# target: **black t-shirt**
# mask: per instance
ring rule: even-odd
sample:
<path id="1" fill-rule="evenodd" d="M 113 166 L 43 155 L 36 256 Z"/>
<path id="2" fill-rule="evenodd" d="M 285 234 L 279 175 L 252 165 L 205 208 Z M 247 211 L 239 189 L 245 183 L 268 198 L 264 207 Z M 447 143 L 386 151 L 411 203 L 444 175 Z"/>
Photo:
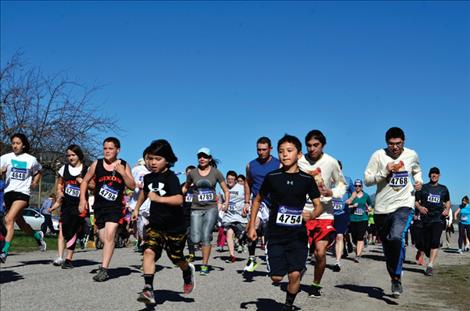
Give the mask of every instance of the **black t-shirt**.
<path id="1" fill-rule="evenodd" d="M 149 221 L 150 225 L 158 230 L 165 231 L 171 233 L 180 233 L 185 232 L 185 224 L 184 220 L 183 207 L 158 203 L 151 201 Z M 144 186 L 143 190 L 146 197 L 151 190 L 162 197 L 174 196 L 179 194 L 182 195 L 180 183 L 173 171 L 168 170 L 162 173 L 150 173 L 144 176 Z"/>
<path id="2" fill-rule="evenodd" d="M 449 192 L 446 186 L 438 184 L 433 186 L 430 182 L 423 185 L 421 190 L 416 192 L 415 196 L 420 205 L 428 209 L 427 215 L 419 215 L 423 223 L 441 222 L 444 217 L 442 217 L 442 213 L 444 209 L 444 203 L 450 200 Z"/>
<path id="3" fill-rule="evenodd" d="M 272 238 L 293 239 L 307 239 L 305 224 L 302 218 L 302 212 L 307 199 L 307 195 L 312 199 L 319 198 L 320 194 L 313 177 L 302 172 L 294 173 L 285 173 L 282 169 L 278 169 L 267 174 L 260 189 L 260 194 L 264 197 L 269 197 L 271 204 L 268 225 L 268 236 L 271 240 Z"/>

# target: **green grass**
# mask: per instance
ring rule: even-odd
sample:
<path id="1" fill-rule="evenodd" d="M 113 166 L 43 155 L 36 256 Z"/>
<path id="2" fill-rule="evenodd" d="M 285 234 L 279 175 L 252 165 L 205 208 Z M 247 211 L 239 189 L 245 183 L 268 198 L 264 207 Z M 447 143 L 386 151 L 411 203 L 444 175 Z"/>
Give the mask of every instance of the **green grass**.
<path id="1" fill-rule="evenodd" d="M 15 231 L 15 236 L 14 234 L 13 240 L 10 247 L 10 252 L 23 252 L 38 251 L 38 246 L 36 240 L 31 236 L 27 235 L 21 231 Z M 46 235 L 45 240 L 47 244 L 47 250 L 57 250 L 57 236 L 52 236 Z"/>

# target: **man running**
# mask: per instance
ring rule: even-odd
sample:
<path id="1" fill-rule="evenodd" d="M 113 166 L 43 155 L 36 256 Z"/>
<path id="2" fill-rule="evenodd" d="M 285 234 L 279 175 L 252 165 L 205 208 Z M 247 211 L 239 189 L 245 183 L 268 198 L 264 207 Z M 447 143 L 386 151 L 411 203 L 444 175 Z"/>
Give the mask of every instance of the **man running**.
<path id="1" fill-rule="evenodd" d="M 250 206 L 250 199 L 256 197 L 260 189 L 266 175 L 272 171 L 280 168 L 280 161 L 270 154 L 272 149 L 271 140 L 267 137 L 262 137 L 257 140 L 257 151 L 258 157 L 247 164 L 246 169 L 245 196 L 245 201 L 244 214 L 248 213 Z M 255 228 L 258 232 L 257 237 L 261 235 L 263 226 L 266 222 L 269 214 L 266 198 L 261 204 L 257 216 L 256 214 Z M 258 240 L 256 237 L 256 240 L 250 242 L 248 246 L 249 254 L 249 259 L 243 271 L 254 272 L 257 266 L 255 251 Z"/>
<path id="2" fill-rule="evenodd" d="M 443 185 L 439 184 L 440 170 L 436 167 L 430 168 L 429 175 L 430 181 L 422 186 L 422 189 L 416 193 L 416 200 L 415 207 L 419 210 L 423 226 L 421 232 L 424 244 L 424 252 L 429 258 L 429 262 L 424 275 L 433 276 L 433 265 L 437 257 L 440 244 L 441 236 L 445 222 L 445 218 L 449 213 L 451 206 L 450 199 L 450 195 L 447 187 Z"/>
<path id="3" fill-rule="evenodd" d="M 387 148 L 377 150 L 372 155 L 365 171 L 365 182 L 367 186 L 377 185 L 375 207 L 375 221 L 385 256 L 387 269 L 391 279 L 391 288 L 393 296 L 398 298 L 403 291 L 401 281 L 402 268 L 405 257 L 405 235 L 413 218 L 415 199 L 413 190 L 420 190 L 422 185 L 422 175 L 418 156 L 415 151 L 404 147 L 405 137 L 403 130 L 397 127 L 391 127 L 386 133 L 385 137 Z M 412 176 L 414 181 L 414 187 L 411 181 Z"/>

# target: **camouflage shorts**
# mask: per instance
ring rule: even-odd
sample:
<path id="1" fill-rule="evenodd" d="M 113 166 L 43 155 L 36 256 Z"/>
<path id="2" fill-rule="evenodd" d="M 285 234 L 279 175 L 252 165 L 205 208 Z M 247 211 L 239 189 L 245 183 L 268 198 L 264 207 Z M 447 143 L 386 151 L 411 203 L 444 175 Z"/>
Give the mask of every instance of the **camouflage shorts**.
<path id="1" fill-rule="evenodd" d="M 177 234 L 164 232 L 149 226 L 145 228 L 144 239 L 144 249 L 152 249 L 155 253 L 155 262 L 161 257 L 163 249 L 166 251 L 169 258 L 174 264 L 186 260 L 183 253 L 187 237 L 186 233 Z"/>

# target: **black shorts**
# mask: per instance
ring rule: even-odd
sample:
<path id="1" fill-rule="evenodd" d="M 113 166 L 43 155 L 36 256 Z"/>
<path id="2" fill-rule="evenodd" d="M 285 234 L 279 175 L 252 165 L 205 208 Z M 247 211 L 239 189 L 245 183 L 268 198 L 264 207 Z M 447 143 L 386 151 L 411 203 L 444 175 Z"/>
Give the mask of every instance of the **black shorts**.
<path id="1" fill-rule="evenodd" d="M 18 200 L 25 201 L 26 201 L 28 205 L 30 198 L 31 197 L 23 193 L 14 191 L 12 191 L 4 194 L 4 199 L 6 210 L 9 210 L 14 202 Z"/>
<path id="2" fill-rule="evenodd" d="M 422 238 L 424 243 L 425 248 L 425 252 L 431 249 L 435 249 L 439 248 L 442 231 L 442 223 L 440 222 L 432 222 L 434 223 L 423 224 L 422 234 Z"/>
<path id="3" fill-rule="evenodd" d="M 245 224 L 238 222 L 231 222 L 233 223 L 228 223 L 224 224 L 224 228 L 226 232 L 227 231 L 231 228 L 234 232 L 235 236 L 237 239 L 241 239 L 242 236 L 246 230 L 246 224 Z"/>
<path id="4" fill-rule="evenodd" d="M 186 233 L 170 233 L 156 229 L 150 225 L 145 227 L 144 238 L 144 242 L 143 249 L 151 249 L 155 254 L 155 262 L 161 257 L 163 249 L 167 252 L 169 259 L 175 264 L 186 260 L 183 253 L 187 237 Z"/>
<path id="5" fill-rule="evenodd" d="M 366 220 L 367 221 L 351 222 L 349 227 L 353 242 L 353 243 L 357 243 L 357 241 L 363 241 L 368 225 L 368 221 Z"/>
<path id="6" fill-rule="evenodd" d="M 280 240 L 276 239 L 268 239 L 267 246 L 267 263 L 269 266 L 270 276 L 282 276 L 295 271 L 301 271 L 304 269 L 308 254 L 308 242 L 307 237 L 304 239 L 284 239 Z"/>
<path id="7" fill-rule="evenodd" d="M 369 224 L 367 228 L 367 233 L 372 235 L 375 236 L 377 235 L 377 229 L 375 223 L 373 224 Z"/>
<path id="8" fill-rule="evenodd" d="M 121 207 L 109 208 L 111 207 L 100 208 L 96 208 L 95 206 L 94 210 L 95 220 L 95 225 L 96 225 L 98 229 L 100 229 L 104 228 L 106 222 L 118 223 L 119 221 L 123 216 L 123 210 Z"/>
<path id="9" fill-rule="evenodd" d="M 337 234 L 346 234 L 348 231 L 348 227 L 350 222 L 349 217 L 350 216 L 346 213 L 344 213 L 344 214 L 336 216 L 334 216 L 334 225 L 333 225 L 335 229 Z"/>

